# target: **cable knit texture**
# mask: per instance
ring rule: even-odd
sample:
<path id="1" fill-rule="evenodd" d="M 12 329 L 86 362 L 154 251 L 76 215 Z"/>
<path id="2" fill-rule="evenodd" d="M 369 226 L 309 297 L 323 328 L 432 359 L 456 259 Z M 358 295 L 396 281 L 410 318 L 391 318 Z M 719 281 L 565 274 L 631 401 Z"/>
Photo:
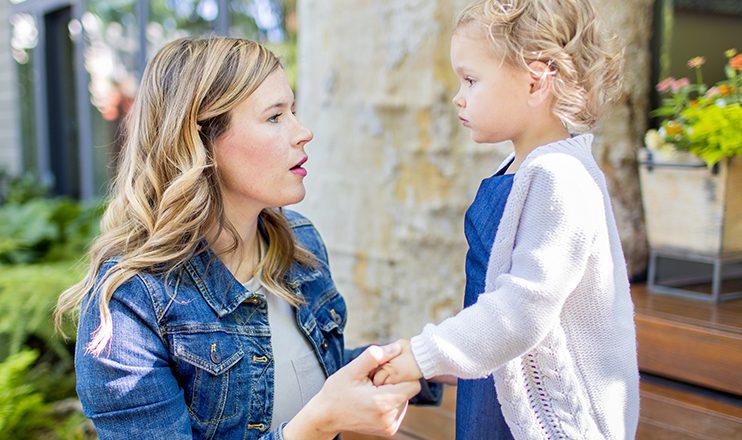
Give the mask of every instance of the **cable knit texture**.
<path id="1" fill-rule="evenodd" d="M 504 416 L 516 439 L 634 439 L 639 413 L 639 385 L 633 312 L 624 258 L 604 178 L 591 153 L 592 134 L 585 134 L 539 147 L 529 155 L 518 170 L 494 241 L 487 271 L 485 290 L 476 303 L 438 325 L 427 324 L 422 333 L 411 340 L 413 353 L 425 377 L 450 374 L 463 378 L 478 378 L 493 373 Z"/>

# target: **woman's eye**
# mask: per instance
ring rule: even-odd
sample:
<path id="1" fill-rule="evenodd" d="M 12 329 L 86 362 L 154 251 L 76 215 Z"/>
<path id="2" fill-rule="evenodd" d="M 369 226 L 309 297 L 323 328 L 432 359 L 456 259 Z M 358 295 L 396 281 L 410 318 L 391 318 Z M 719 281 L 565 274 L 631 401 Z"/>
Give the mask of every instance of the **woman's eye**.
<path id="1" fill-rule="evenodd" d="M 272 123 L 276 123 L 278 122 L 278 118 L 283 114 L 281 113 L 277 113 L 269 118 L 268 121 Z"/>
<path id="2" fill-rule="evenodd" d="M 474 83 L 475 82 L 473 78 L 469 77 L 467 77 L 464 79 L 466 83 L 470 86 L 472 86 Z"/>

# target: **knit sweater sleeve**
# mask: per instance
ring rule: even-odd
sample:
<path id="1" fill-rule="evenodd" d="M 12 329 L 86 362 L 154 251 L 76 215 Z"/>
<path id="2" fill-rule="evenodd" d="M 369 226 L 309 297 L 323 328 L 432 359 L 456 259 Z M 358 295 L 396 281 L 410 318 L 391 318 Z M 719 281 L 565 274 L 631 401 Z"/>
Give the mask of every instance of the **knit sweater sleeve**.
<path id="1" fill-rule="evenodd" d="M 498 252 L 498 241 L 510 239 L 513 244 L 510 264 L 487 285 L 493 289 L 480 295 L 476 303 L 438 325 L 427 324 L 420 335 L 411 338 L 412 351 L 426 379 L 443 374 L 452 374 L 462 378 L 484 377 L 513 359 L 524 354 L 541 341 L 558 324 L 563 303 L 580 281 L 588 260 L 596 229 L 602 220 L 603 198 L 601 190 L 580 161 L 571 155 L 555 153 L 541 156 L 523 169 L 522 182 L 515 184 L 511 196 L 514 206 L 507 208 L 498 232 L 493 252 Z M 504 256 L 493 254 L 490 259 L 490 272 L 493 260 Z M 507 215 L 516 217 L 507 221 Z"/>

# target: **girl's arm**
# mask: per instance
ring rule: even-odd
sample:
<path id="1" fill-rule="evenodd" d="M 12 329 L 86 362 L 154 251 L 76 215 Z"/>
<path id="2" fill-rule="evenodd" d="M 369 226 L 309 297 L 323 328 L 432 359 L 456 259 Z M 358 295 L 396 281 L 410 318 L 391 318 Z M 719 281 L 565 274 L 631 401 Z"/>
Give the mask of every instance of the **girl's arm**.
<path id="1" fill-rule="evenodd" d="M 494 289 L 480 295 L 476 303 L 438 325 L 427 325 L 421 334 L 411 339 L 413 354 L 425 378 L 449 373 L 464 378 L 484 377 L 511 360 L 525 353 L 540 342 L 558 323 L 563 303 L 582 278 L 598 225 L 605 220 L 603 196 L 600 188 L 578 160 L 568 155 L 549 155 L 549 163 L 536 163 L 522 176 L 527 184 L 512 188 L 528 193 L 511 193 L 510 197 L 521 198 L 523 208 L 519 219 L 510 223 L 509 228 L 516 228 L 510 268 L 494 279 Z M 504 222 L 497 234 L 508 227 Z M 499 236 L 495 240 L 506 239 Z"/>

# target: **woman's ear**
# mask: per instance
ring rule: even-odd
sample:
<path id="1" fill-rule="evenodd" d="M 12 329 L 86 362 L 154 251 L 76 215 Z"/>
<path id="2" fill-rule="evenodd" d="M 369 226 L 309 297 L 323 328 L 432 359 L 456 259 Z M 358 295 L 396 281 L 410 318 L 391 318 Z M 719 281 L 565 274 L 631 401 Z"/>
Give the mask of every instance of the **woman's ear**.
<path id="1" fill-rule="evenodd" d="M 533 107 L 538 107 L 549 101 L 552 95 L 552 91 L 553 77 L 556 72 L 550 68 L 550 65 L 543 61 L 533 61 L 528 64 L 528 70 L 530 74 L 530 86 L 528 104 Z"/>

